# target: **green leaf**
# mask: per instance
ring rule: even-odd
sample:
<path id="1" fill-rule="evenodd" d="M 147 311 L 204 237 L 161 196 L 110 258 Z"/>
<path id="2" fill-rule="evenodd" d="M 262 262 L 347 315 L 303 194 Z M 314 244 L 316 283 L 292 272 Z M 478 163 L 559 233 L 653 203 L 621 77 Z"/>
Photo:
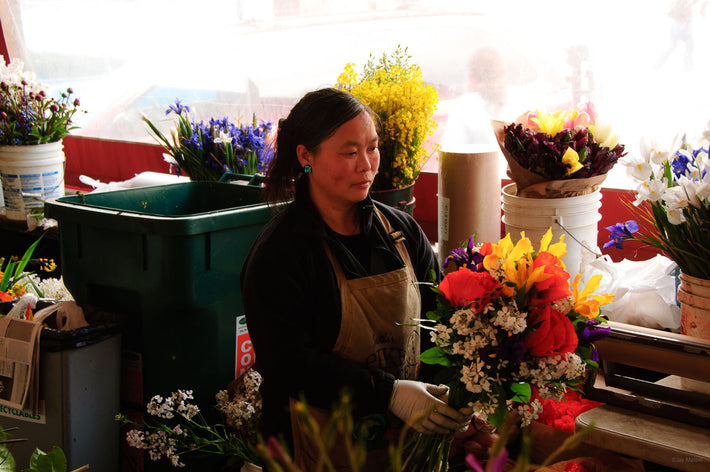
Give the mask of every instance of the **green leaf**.
<path id="1" fill-rule="evenodd" d="M 433 347 L 421 353 L 420 358 L 421 361 L 427 364 L 437 364 L 445 366 L 450 366 L 451 362 L 444 351 L 440 347 L 436 346 L 438 347 Z"/>
<path id="2" fill-rule="evenodd" d="M 505 401 L 500 401 L 498 406 L 494 413 L 488 416 L 487 421 L 498 429 L 502 428 L 503 425 L 509 413 Z"/>
<path id="3" fill-rule="evenodd" d="M 15 460 L 13 456 L 8 449 L 6 445 L 3 444 L 0 448 L 0 472 L 16 472 L 16 464 Z"/>
<path id="4" fill-rule="evenodd" d="M 25 469 L 23 472 L 67 472 L 66 456 L 60 447 L 54 446 L 50 453 L 46 453 L 38 448 L 35 449 L 30 459 L 29 469 Z"/>
<path id="5" fill-rule="evenodd" d="M 529 383 L 515 383 L 510 386 L 510 389 L 514 394 L 512 401 L 517 402 L 526 403 L 530 402 L 532 391 Z"/>
<path id="6" fill-rule="evenodd" d="M 16 468 L 16 463 L 14 458 L 7 446 L 8 445 L 4 443 L 0 445 L 0 472 L 15 472 Z M 4 441 L 8 439 L 8 434 L 0 426 L 0 440 Z"/>

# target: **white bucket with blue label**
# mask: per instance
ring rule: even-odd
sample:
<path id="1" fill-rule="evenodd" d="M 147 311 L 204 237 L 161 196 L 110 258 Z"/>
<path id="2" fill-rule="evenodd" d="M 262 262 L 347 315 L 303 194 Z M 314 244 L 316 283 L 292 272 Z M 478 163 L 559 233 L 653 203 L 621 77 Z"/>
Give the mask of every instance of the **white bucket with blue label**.
<path id="1" fill-rule="evenodd" d="M 65 159 L 62 140 L 52 143 L 33 145 L 7 146 L 0 146 L 0 178 L 2 182 L 2 193 L 4 204 L 5 216 L 12 220 L 26 220 L 28 214 L 34 208 L 42 208 L 46 200 L 61 197 L 65 195 L 64 174 Z"/>

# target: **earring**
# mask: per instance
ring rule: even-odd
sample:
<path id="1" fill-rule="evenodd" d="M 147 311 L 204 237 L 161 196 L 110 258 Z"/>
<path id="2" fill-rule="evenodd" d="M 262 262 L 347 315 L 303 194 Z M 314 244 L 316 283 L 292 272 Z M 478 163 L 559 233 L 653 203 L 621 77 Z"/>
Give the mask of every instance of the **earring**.
<path id="1" fill-rule="evenodd" d="M 312 168 L 310 164 L 308 164 L 303 167 L 303 172 L 306 174 L 310 173 L 312 170 Z"/>

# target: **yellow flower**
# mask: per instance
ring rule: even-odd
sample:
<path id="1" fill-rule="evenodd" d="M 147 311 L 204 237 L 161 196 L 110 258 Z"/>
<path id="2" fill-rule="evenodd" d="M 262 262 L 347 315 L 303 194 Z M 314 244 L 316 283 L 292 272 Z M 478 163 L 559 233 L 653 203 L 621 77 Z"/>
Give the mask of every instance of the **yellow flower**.
<path id="1" fill-rule="evenodd" d="M 550 136 L 555 136 L 563 130 L 565 121 L 564 118 L 565 113 L 564 111 L 551 114 L 537 110 L 537 117 L 531 119 L 538 127 L 540 131 Z"/>
<path id="2" fill-rule="evenodd" d="M 418 173 L 430 154 L 425 145 L 427 140 L 433 133 L 437 125 L 433 117 L 438 101 L 438 93 L 435 88 L 423 82 L 421 68 L 417 65 L 409 65 L 406 50 L 398 47 L 396 51 L 388 57 L 385 53 L 377 64 L 371 57 L 359 78 L 352 63 L 347 64 L 338 78 L 336 87 L 348 91 L 370 107 L 380 118 L 382 125 L 379 147 L 380 151 L 380 168 L 372 189 L 401 188 L 411 184 L 418 177 Z M 439 145 L 432 145 L 431 152 L 437 151 Z"/>
<path id="3" fill-rule="evenodd" d="M 568 147 L 562 157 L 562 163 L 568 166 L 567 175 L 570 175 L 578 171 L 584 167 L 579 161 L 579 155 L 575 150 L 570 147 Z"/>
<path id="4" fill-rule="evenodd" d="M 496 244 L 492 244 L 492 253 L 484 257 L 483 265 L 486 270 L 490 271 L 494 271 L 501 267 L 502 267 L 503 262 L 513 248 L 513 244 L 509 233 Z"/>
<path id="5" fill-rule="evenodd" d="M 550 275 L 544 273 L 544 266 L 533 268 L 533 262 L 534 248 L 529 238 L 525 237 L 525 233 L 521 231 L 521 238 L 514 246 L 509 234 L 497 243 L 492 245 L 492 253 L 484 257 L 483 265 L 488 271 L 502 269 L 507 280 L 516 286 L 503 286 L 503 293 L 508 296 L 514 295 L 516 291 L 526 293 L 535 283 L 548 279 Z M 546 241 L 544 236 L 540 247 L 549 245 L 551 238 L 551 231 Z"/>
<path id="6" fill-rule="evenodd" d="M 597 317 L 600 312 L 599 307 L 609 303 L 613 301 L 614 295 L 612 294 L 597 295 L 593 294 L 599 287 L 602 276 L 599 274 L 592 276 L 583 290 L 579 292 L 579 286 L 581 275 L 577 273 L 573 285 L 573 290 L 574 304 L 572 310 L 581 315 L 591 319 Z"/>
<path id="7" fill-rule="evenodd" d="M 548 229 L 541 239 L 540 248 L 539 252 L 545 251 L 550 253 L 555 256 L 561 259 L 566 253 L 566 243 L 564 243 L 564 239 L 565 235 L 561 233 L 558 243 L 550 244 L 552 240 L 552 232 L 550 227 Z"/>

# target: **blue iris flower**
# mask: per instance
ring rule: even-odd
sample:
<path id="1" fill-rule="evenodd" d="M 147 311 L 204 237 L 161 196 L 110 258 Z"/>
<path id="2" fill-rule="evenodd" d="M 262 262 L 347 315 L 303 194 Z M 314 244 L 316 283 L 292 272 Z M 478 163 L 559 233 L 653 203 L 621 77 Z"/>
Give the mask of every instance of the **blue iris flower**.
<path id="1" fill-rule="evenodd" d="M 687 156 L 679 152 L 677 152 L 671 164 L 672 170 L 676 177 L 686 174 L 690 160 Z"/>
<path id="2" fill-rule="evenodd" d="M 190 108 L 187 106 L 183 105 L 179 99 L 176 99 L 176 100 L 174 105 L 169 105 L 169 107 L 164 114 L 168 115 L 172 112 L 178 115 L 179 115 L 184 111 L 188 113 L 190 112 Z"/>
<path id="3" fill-rule="evenodd" d="M 611 240 L 604 244 L 603 248 L 605 249 L 614 246 L 619 249 L 623 249 L 623 241 L 626 239 L 633 239 L 633 233 L 638 232 L 639 228 L 637 221 L 630 220 L 623 223 L 619 222 L 612 226 L 609 226 L 604 229 L 610 231 L 609 238 Z"/>

